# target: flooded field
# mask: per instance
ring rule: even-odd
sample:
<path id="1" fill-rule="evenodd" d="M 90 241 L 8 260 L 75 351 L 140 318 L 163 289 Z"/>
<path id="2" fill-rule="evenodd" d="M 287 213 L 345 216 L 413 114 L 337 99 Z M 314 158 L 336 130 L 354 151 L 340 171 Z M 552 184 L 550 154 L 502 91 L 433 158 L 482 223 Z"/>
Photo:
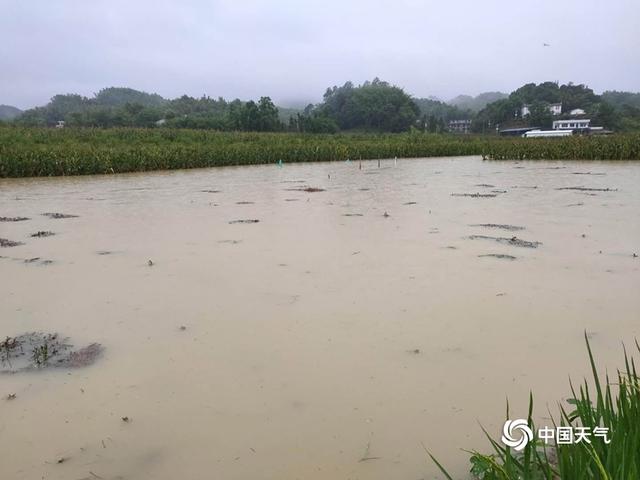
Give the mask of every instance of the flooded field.
<path id="1" fill-rule="evenodd" d="M 438 477 L 420 444 L 424 443 L 455 475 L 466 476 L 469 455 L 460 448 L 489 450 L 477 422 L 496 434 L 504 421 L 505 399 L 509 397 L 514 417 L 525 415 L 529 390 L 533 389 L 540 423 L 569 392 L 568 375 L 577 380 L 589 374 L 583 334 L 587 330 L 599 364 L 611 371 L 623 365 L 620 344 L 640 335 L 640 255 L 640 162 L 488 162 L 471 157 L 415 160 L 293 164 L 104 176 L 0 181 L 0 339 L 32 332 L 57 333 L 56 341 L 67 345 L 56 369 L 23 360 L 20 365 L 0 364 L 0 479 L 165 479 L 188 478 L 251 479 L 425 479 Z M 75 365 L 78 353 L 91 352 L 91 362 Z"/>

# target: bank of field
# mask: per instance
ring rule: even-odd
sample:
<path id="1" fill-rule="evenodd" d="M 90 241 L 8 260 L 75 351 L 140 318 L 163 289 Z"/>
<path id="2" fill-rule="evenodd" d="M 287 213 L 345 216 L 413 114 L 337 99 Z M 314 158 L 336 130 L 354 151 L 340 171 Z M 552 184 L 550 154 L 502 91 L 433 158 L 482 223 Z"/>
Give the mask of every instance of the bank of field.
<path id="1" fill-rule="evenodd" d="M 243 165 L 282 162 L 302 162 L 394 158 L 403 158 L 481 155 L 488 159 L 527 159 L 640 160 L 640 135 L 615 135 L 604 137 L 573 137 L 546 139 L 498 138 L 500 137 L 438 135 L 415 132 L 403 134 L 350 134 L 322 135 L 283 133 L 252 133 L 157 129 L 57 129 L 1 127 L 0 132 L 0 177 L 56 176 L 113 173 L 235 165 Z"/>

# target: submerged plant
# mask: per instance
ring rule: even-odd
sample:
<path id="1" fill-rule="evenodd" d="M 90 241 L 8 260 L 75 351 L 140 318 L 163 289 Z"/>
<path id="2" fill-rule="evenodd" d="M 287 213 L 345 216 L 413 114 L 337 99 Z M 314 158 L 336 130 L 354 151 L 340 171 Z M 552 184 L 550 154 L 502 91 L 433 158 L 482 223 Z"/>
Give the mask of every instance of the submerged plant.
<path id="1" fill-rule="evenodd" d="M 585 338 L 595 390 L 590 390 L 587 380 L 576 389 L 570 384 L 573 397 L 566 402 L 574 407 L 571 411 L 560 404 L 559 423 L 552 419 L 555 430 L 570 429 L 577 432 L 596 432 L 588 440 L 569 442 L 556 441 L 549 445 L 535 436 L 519 450 L 500 443 L 482 428 L 494 451 L 490 455 L 470 450 L 471 474 L 479 480 L 575 480 L 628 480 L 640 478 L 640 383 L 633 358 L 624 350 L 624 370 L 618 371 L 616 381 L 611 381 L 607 374 L 603 384 L 599 377 L 589 341 L 585 333 Z M 532 417 L 534 400 L 531 393 L 527 421 L 530 432 L 537 432 Z M 451 476 L 429 451 L 429 455 L 446 478 L 452 480 Z M 640 353 L 640 345 L 636 341 L 636 347 Z M 507 418 L 509 418 L 509 408 L 507 404 Z"/>
<path id="2" fill-rule="evenodd" d="M 3 365 L 7 362 L 11 366 L 11 356 L 13 351 L 18 348 L 21 347 L 21 343 L 16 338 L 7 336 L 5 340 L 0 343 L 0 361 Z"/>
<path id="3" fill-rule="evenodd" d="M 41 366 L 46 365 L 50 357 L 48 344 L 45 342 L 44 344 L 34 347 L 32 354 L 32 360 L 37 366 Z"/>

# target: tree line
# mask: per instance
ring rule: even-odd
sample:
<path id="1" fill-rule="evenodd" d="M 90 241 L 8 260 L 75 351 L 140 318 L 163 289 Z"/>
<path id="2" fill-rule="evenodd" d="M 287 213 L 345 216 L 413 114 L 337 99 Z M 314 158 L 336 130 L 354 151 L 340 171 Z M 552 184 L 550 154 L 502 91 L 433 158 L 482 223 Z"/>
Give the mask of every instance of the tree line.
<path id="1" fill-rule="evenodd" d="M 562 103 L 563 114 L 580 107 L 595 124 L 616 130 L 629 131 L 640 130 L 640 93 L 610 91 L 598 96 L 586 85 L 560 84 L 554 82 L 532 83 L 520 87 L 505 98 L 502 94 L 492 93 L 476 97 L 478 103 L 485 99 L 484 107 L 477 111 L 481 104 L 458 97 L 457 106 L 430 98 L 414 98 L 398 87 L 376 78 L 358 85 L 349 82 L 326 90 L 320 103 L 296 110 L 288 109 L 280 110 L 269 97 L 262 97 L 257 101 L 228 100 L 204 96 L 197 98 L 185 95 L 174 99 L 166 99 L 159 95 L 126 88 L 105 88 L 90 98 L 75 94 L 55 95 L 47 105 L 27 110 L 8 122 L 23 126 L 53 126 L 62 121 L 69 127 L 164 127 L 234 131 L 332 133 L 343 131 L 384 132 L 401 132 L 413 129 L 436 133 L 447 132 L 449 120 L 472 120 L 472 130 L 479 133 L 491 133 L 501 128 L 521 126 L 536 126 L 548 129 L 555 118 L 547 107 L 553 103 Z M 521 115 L 524 104 L 529 108 L 529 115 Z"/>

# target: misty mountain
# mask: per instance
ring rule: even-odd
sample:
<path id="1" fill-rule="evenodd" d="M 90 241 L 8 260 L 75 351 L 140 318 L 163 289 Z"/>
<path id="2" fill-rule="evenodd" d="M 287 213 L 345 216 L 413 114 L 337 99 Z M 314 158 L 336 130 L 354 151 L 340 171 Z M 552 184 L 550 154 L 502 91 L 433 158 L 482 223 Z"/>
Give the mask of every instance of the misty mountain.
<path id="1" fill-rule="evenodd" d="M 439 100 L 430 97 L 428 98 L 413 98 L 414 103 L 419 107 L 421 114 L 428 118 L 431 117 L 436 119 L 445 121 L 471 118 L 471 112 L 457 106 L 449 104 Z"/>
<path id="2" fill-rule="evenodd" d="M 12 106 L 6 105 L 0 105 L 0 121 L 5 120 L 12 120 L 16 118 L 22 114 L 22 110 Z"/>
<path id="3" fill-rule="evenodd" d="M 510 95 L 500 92 L 485 92 L 474 97 L 467 95 L 460 95 L 446 102 L 463 110 L 470 110 L 474 112 L 478 112 L 484 108 L 487 105 L 496 101 L 507 98 Z"/>

